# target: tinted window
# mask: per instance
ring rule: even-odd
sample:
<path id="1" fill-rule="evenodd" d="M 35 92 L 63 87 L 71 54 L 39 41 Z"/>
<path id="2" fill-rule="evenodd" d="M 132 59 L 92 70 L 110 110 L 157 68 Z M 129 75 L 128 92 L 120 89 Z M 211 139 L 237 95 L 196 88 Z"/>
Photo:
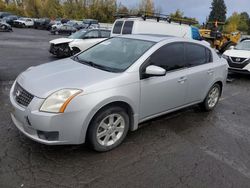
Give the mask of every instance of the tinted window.
<path id="1" fill-rule="evenodd" d="M 168 45 L 162 47 L 153 54 L 150 58 L 150 63 L 153 65 L 159 66 L 167 70 L 168 71 L 179 69 L 185 67 L 184 56 L 184 44 L 180 43 L 177 43 Z"/>
<path id="2" fill-rule="evenodd" d="M 186 62 L 189 67 L 201 65 L 207 63 L 208 61 L 206 54 L 206 48 L 202 46 L 194 44 L 185 44 L 186 48 Z"/>
<path id="3" fill-rule="evenodd" d="M 105 38 L 109 38 L 110 36 L 110 31 L 101 31 L 101 37 Z"/>
<path id="4" fill-rule="evenodd" d="M 117 21 L 115 24 L 113 31 L 114 34 L 120 34 L 121 32 L 122 27 L 123 23 L 123 21 Z"/>
<path id="5" fill-rule="evenodd" d="M 212 54 L 210 50 L 206 48 L 206 62 L 208 63 L 213 61 Z"/>
<path id="6" fill-rule="evenodd" d="M 132 32 L 132 30 L 134 22 L 132 21 L 126 21 L 123 27 L 122 35 L 123 34 L 131 34 Z"/>

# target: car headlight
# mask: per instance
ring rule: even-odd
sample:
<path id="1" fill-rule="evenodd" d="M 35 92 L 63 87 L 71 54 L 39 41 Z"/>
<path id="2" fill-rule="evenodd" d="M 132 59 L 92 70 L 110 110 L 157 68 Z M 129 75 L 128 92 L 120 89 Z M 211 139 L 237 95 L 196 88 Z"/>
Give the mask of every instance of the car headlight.
<path id="1" fill-rule="evenodd" d="M 82 92 L 82 90 L 76 89 L 63 89 L 54 93 L 45 99 L 45 100 L 40 109 L 40 111 L 46 112 L 59 113 L 63 113 L 65 110 L 67 106 L 73 98 Z"/>
<path id="2" fill-rule="evenodd" d="M 226 59 L 227 61 L 229 58 L 229 56 L 222 54 L 222 58 Z"/>

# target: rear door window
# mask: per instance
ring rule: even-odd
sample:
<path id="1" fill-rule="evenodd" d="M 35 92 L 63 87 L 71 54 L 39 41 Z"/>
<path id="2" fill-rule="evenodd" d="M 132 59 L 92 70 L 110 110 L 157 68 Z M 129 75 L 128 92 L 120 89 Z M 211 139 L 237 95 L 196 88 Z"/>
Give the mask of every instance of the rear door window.
<path id="1" fill-rule="evenodd" d="M 123 21 L 117 21 L 114 26 L 113 33 L 116 34 L 120 34 L 121 32 L 122 27 L 123 23 Z"/>
<path id="2" fill-rule="evenodd" d="M 132 32 L 134 21 L 126 21 L 123 27 L 122 35 L 123 34 L 132 34 Z"/>
<path id="3" fill-rule="evenodd" d="M 200 45 L 195 44 L 191 44 L 187 43 L 185 44 L 186 58 L 186 62 L 189 68 L 190 67 L 202 65 L 208 63 L 210 59 L 207 56 L 207 52 L 205 47 Z"/>
<path id="4" fill-rule="evenodd" d="M 169 44 L 162 47 L 155 52 L 150 58 L 150 64 L 162 67 L 163 68 L 167 71 L 171 71 L 181 69 L 185 67 L 186 67 L 186 65 L 184 59 L 184 44 L 182 43 L 172 43 L 174 44 Z"/>

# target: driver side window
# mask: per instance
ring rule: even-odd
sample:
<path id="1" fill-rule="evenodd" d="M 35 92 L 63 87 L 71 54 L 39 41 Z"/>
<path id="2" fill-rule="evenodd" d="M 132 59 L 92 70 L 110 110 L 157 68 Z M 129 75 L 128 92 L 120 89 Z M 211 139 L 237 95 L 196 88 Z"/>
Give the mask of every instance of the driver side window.
<path id="1" fill-rule="evenodd" d="M 155 52 L 150 58 L 150 64 L 153 65 L 158 66 L 163 68 L 167 71 L 171 71 L 181 69 L 185 67 L 184 50 L 184 44 L 182 43 L 175 43 L 171 44 L 168 44 L 162 47 Z"/>

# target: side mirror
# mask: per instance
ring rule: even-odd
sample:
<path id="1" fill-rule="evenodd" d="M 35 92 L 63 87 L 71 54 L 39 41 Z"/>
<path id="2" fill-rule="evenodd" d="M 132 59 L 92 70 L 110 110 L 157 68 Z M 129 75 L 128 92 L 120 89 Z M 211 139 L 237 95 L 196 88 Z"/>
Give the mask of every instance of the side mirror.
<path id="1" fill-rule="evenodd" d="M 229 50 L 231 50 L 235 49 L 235 46 L 231 46 L 230 45 Z"/>
<path id="2" fill-rule="evenodd" d="M 166 70 L 158 66 L 152 65 L 151 65 L 147 67 L 145 71 L 145 75 L 150 76 L 148 77 L 155 76 L 162 76 L 166 75 Z"/>

